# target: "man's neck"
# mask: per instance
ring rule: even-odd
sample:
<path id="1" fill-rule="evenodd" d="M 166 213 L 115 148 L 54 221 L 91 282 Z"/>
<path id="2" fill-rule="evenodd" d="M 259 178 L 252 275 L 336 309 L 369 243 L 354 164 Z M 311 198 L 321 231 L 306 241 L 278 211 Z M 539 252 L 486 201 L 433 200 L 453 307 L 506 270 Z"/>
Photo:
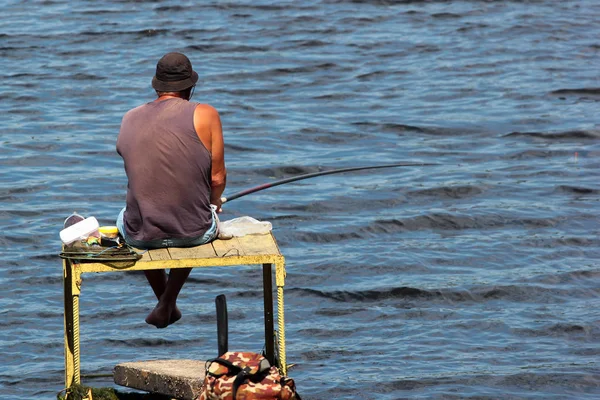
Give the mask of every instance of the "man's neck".
<path id="1" fill-rule="evenodd" d="M 177 94 L 165 94 L 160 96 L 154 101 L 162 101 L 173 98 L 179 98 L 184 100 L 188 100 Z"/>

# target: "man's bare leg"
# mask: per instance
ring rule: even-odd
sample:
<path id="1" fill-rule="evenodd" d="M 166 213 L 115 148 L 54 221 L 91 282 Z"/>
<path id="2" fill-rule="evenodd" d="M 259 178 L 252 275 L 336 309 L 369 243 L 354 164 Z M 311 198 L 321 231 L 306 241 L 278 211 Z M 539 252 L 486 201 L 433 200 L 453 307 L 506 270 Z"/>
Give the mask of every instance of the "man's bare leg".
<path id="1" fill-rule="evenodd" d="M 147 279 L 157 299 L 159 300 L 165 291 L 167 286 L 167 282 L 168 278 L 165 270 L 146 270 L 144 272 Z M 171 314 L 168 325 L 174 323 L 180 319 L 182 315 L 176 305 Z M 146 322 L 150 323 L 147 318 Z"/>
<path id="2" fill-rule="evenodd" d="M 164 292 L 166 288 L 167 280 L 167 275 L 165 270 L 145 270 L 144 273 L 157 298 L 160 299 L 160 297 Z"/>
<path id="3" fill-rule="evenodd" d="M 166 273 L 164 270 L 150 271 L 146 271 L 146 275 L 149 282 L 159 300 L 157 305 L 147 317 L 146 322 L 159 328 L 164 328 L 181 318 L 181 314 L 176 305 L 176 301 L 179 293 L 191 271 L 191 268 L 182 268 L 180 269 L 171 269 L 166 283 L 162 286 L 161 282 L 165 282 Z M 162 271 L 161 275 L 153 272 L 159 272 Z M 162 288 L 162 294 L 158 295 Z"/>

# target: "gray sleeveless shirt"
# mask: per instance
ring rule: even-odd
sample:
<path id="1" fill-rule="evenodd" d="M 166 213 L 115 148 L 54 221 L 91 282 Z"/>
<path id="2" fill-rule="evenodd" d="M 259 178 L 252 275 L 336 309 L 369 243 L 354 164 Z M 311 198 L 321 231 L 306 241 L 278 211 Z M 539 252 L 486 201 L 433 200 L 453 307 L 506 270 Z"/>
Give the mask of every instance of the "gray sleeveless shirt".
<path id="1" fill-rule="evenodd" d="M 203 235 L 212 225 L 212 216 L 210 208 L 211 173 L 211 155 L 200 140 L 194 128 L 193 117 L 197 104 L 178 98 L 172 98 L 163 101 L 147 103 L 127 112 L 123 118 L 117 142 L 117 151 L 123 159 L 128 181 L 124 222 L 126 234 L 133 239 L 141 241 L 182 238 L 195 238 Z"/>

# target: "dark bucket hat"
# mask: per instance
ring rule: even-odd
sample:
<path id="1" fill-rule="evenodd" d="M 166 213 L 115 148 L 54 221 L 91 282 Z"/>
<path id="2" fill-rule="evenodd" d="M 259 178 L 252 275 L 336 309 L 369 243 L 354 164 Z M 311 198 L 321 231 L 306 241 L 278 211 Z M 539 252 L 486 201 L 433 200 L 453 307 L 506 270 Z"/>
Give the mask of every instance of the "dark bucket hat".
<path id="1" fill-rule="evenodd" d="M 192 68 L 190 60 L 183 54 L 175 52 L 165 54 L 158 62 L 156 69 L 156 73 L 152 80 L 152 86 L 155 90 L 163 92 L 174 91 L 182 91 L 195 85 L 198 80 L 198 74 Z"/>

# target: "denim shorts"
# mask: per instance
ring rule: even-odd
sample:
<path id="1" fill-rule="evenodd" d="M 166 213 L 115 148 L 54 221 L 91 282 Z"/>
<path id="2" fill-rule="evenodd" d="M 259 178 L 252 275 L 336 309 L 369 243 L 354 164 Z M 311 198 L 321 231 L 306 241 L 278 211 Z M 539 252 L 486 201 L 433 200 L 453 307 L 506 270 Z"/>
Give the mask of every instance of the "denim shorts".
<path id="1" fill-rule="evenodd" d="M 116 223 L 119 232 L 124 239 L 126 243 L 134 247 L 142 249 L 152 249 L 170 247 L 191 247 L 209 243 L 218 237 L 218 218 L 215 207 L 211 205 L 212 219 L 212 226 L 201 236 L 193 238 L 170 238 L 146 241 L 136 240 L 127 236 L 124 225 L 124 213 L 126 208 L 123 208 L 120 212 L 117 218 Z"/>

